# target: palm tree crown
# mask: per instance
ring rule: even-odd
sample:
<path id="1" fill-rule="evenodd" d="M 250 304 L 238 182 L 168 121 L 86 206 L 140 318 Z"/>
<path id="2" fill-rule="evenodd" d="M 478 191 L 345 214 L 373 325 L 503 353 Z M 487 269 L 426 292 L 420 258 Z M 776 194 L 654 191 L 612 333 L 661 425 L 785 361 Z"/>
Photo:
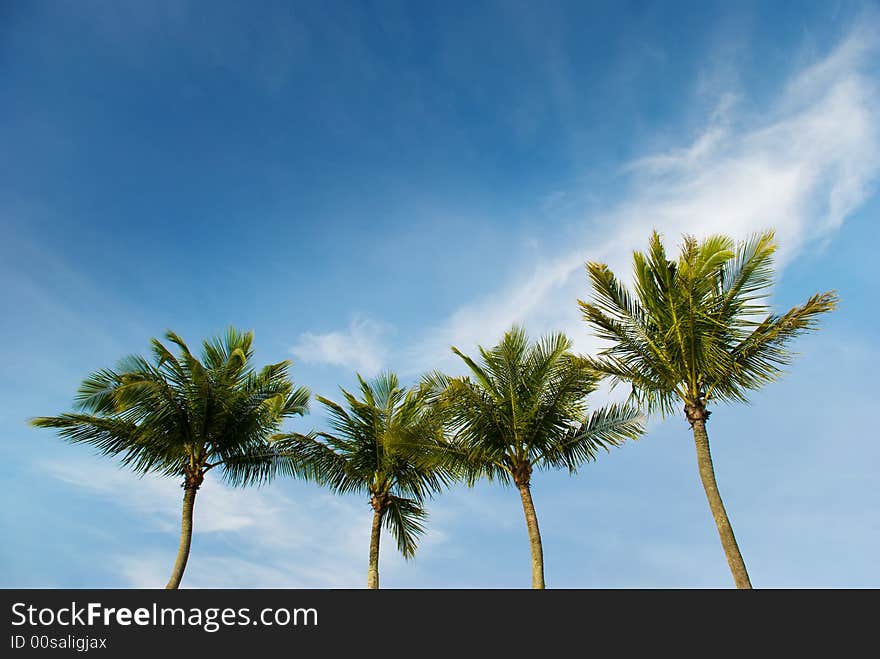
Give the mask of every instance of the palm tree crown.
<path id="1" fill-rule="evenodd" d="M 566 468 L 573 473 L 585 462 L 595 460 L 599 450 L 618 445 L 627 438 L 637 437 L 641 431 L 639 412 L 633 408 L 615 404 L 587 413 L 586 397 L 596 390 L 600 378 L 586 359 L 569 352 L 572 343 L 564 334 L 554 333 L 531 344 L 522 328 L 515 327 L 506 333 L 500 343 L 492 349 L 479 348 L 482 360 L 479 364 L 456 348 L 451 348 L 467 365 L 471 375 L 454 378 L 434 373 L 428 381 L 435 391 L 442 391 L 438 398 L 453 433 L 449 450 L 467 459 L 462 462 L 471 481 L 483 476 L 506 483 L 528 483 L 533 468 L 546 469 Z"/>
<path id="2" fill-rule="evenodd" d="M 268 438 L 280 429 L 283 418 L 306 413 L 310 394 L 304 387 L 294 388 L 288 374 L 289 361 L 268 365 L 258 371 L 253 368 L 253 333 L 229 329 L 224 336 L 204 341 L 201 358 L 196 357 L 182 339 L 169 330 L 165 337 L 180 349 L 177 357 L 159 340 L 152 339 L 152 361 L 136 354 L 123 359 L 116 369 L 100 369 L 83 380 L 75 401 L 76 412 L 32 419 L 34 426 L 57 429 L 60 436 L 70 442 L 89 444 L 138 473 L 155 473 L 182 478 L 191 523 L 192 503 L 206 473 L 216 467 L 224 480 L 233 485 L 260 483 L 270 478 L 279 466 Z M 183 538 L 181 560 L 178 582 L 189 551 L 189 538 Z"/>
<path id="3" fill-rule="evenodd" d="M 380 525 L 386 527 L 396 540 L 399 551 L 407 558 L 414 556 L 427 514 L 423 502 L 450 483 L 453 474 L 432 458 L 443 429 L 427 402 L 425 393 L 419 388 L 404 389 L 394 373 L 385 373 L 368 382 L 358 375 L 360 397 L 341 388 L 345 406 L 320 396 L 316 398 L 327 408 L 331 432 L 281 435 L 274 444 L 275 451 L 297 457 L 290 465 L 298 475 L 307 476 L 339 493 L 355 493 L 367 495 L 374 512 L 374 535 L 371 550 L 370 587 L 378 587 L 378 542 Z"/>
<path id="4" fill-rule="evenodd" d="M 615 381 L 631 383 L 634 396 L 651 412 L 671 413 L 682 401 L 686 406 L 704 407 L 710 401 L 747 401 L 747 392 L 776 379 L 792 357 L 786 345 L 799 334 L 816 327 L 816 317 L 833 309 L 838 301 L 833 291 L 817 294 L 782 315 L 772 314 L 766 302 L 773 276 L 773 256 L 776 249 L 773 232 L 765 232 L 737 245 L 727 236 L 713 236 L 701 241 L 686 235 L 677 261 L 668 260 L 658 232 L 652 233 L 648 253 L 634 252 L 634 295 L 627 290 L 605 264 L 591 262 L 586 266 L 595 291 L 592 302 L 579 301 L 585 320 L 596 330 L 598 336 L 612 343 L 592 364 Z"/>

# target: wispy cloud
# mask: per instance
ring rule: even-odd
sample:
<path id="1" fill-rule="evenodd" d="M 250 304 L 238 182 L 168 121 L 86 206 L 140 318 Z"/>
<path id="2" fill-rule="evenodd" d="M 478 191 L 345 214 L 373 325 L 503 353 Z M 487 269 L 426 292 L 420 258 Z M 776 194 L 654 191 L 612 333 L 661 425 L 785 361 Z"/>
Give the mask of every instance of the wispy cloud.
<path id="1" fill-rule="evenodd" d="M 754 231 L 774 227 L 780 240 L 779 267 L 808 245 L 829 237 L 870 195 L 880 173 L 880 95 L 870 67 L 880 46 L 878 20 L 871 15 L 828 55 L 795 72 L 768 105 L 757 110 L 734 81 L 724 90 L 716 75 L 713 87 L 716 102 L 689 142 L 662 152 L 650 152 L 628 163 L 619 173 L 623 195 L 598 214 L 592 199 L 579 211 L 575 200 L 585 197 L 577 190 L 555 189 L 551 200 L 565 200 L 563 212 L 579 227 L 584 240 L 531 261 L 527 274 L 496 291 L 463 304 L 412 342 L 391 353 L 382 340 L 386 328 L 373 320 L 358 317 L 345 329 L 322 334 L 304 333 L 291 351 L 305 362 L 352 367 L 371 375 L 391 360 L 407 376 L 431 368 L 453 369 L 460 366 L 448 350 L 452 344 L 468 352 L 478 344 L 492 344 L 513 323 L 524 323 L 535 333 L 558 329 L 568 332 L 578 350 L 589 351 L 598 345 L 580 320 L 575 299 L 589 295 L 583 267 L 586 260 L 603 260 L 624 277 L 629 272 L 631 250 L 644 248 L 649 231 L 656 228 L 673 244 L 683 232 L 704 235 L 720 231 L 741 238 Z M 706 96 L 703 85 L 694 94 Z"/>
<path id="2" fill-rule="evenodd" d="M 208 477 L 202 487 L 195 507 L 193 548 L 184 583 L 186 587 L 325 587 L 357 588 L 365 585 L 371 511 L 367 502 L 335 496 L 325 490 L 309 491 L 306 497 L 293 496 L 283 482 L 264 488 L 234 489 Z M 41 462 L 41 471 L 75 489 L 101 496 L 109 505 L 122 508 L 138 521 L 138 527 L 167 535 L 166 550 L 146 547 L 119 555 L 110 566 L 126 586 L 154 588 L 164 585 L 174 560 L 180 521 L 181 489 L 174 480 L 148 476 L 140 479 L 110 463 L 77 460 Z M 383 531 L 381 565 L 382 574 L 391 583 L 404 571 L 413 569 L 396 550 L 393 539 Z M 420 543 L 420 554 L 446 542 L 447 533 L 435 522 Z"/>
<path id="3" fill-rule="evenodd" d="M 775 101 L 757 115 L 746 112 L 734 92 L 721 93 L 716 107 L 690 144 L 662 153 L 645 154 L 623 170 L 627 191 L 625 197 L 601 215 L 581 218 L 585 243 L 539 262 L 528 276 L 491 295 L 461 306 L 407 350 L 404 359 L 410 371 L 449 363 L 449 346 L 454 344 L 466 350 L 478 343 L 492 343 L 513 323 L 526 323 L 536 332 L 556 328 L 569 332 L 581 351 L 596 347 L 579 320 L 575 300 L 588 294 L 582 268 L 585 260 L 603 260 L 619 273 L 628 273 L 631 250 L 643 248 L 649 232 L 656 227 L 672 242 L 683 233 L 706 234 L 722 232 L 739 237 L 770 227 L 776 228 L 781 245 L 781 266 L 808 243 L 828 236 L 868 198 L 880 172 L 880 100 L 876 80 L 865 69 L 877 60 L 877 21 L 867 21 L 830 54 L 792 76 Z"/>
<path id="4" fill-rule="evenodd" d="M 311 364 L 328 364 L 351 368 L 366 376 L 375 375 L 387 362 L 387 350 L 384 339 L 390 328 L 383 324 L 366 317 L 360 316 L 352 320 L 347 329 L 321 334 L 308 332 L 301 334 L 296 344 L 290 349 L 293 354 L 304 362 Z"/>

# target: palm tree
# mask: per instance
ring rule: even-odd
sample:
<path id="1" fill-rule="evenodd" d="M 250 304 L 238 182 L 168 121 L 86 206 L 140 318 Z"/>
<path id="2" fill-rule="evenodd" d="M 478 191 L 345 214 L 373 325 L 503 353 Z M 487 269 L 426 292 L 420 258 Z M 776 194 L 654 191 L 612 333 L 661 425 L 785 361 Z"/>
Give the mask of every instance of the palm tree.
<path id="1" fill-rule="evenodd" d="M 229 329 L 224 336 L 204 341 L 201 359 L 195 357 L 181 338 L 169 331 L 165 336 L 180 349 L 177 358 L 158 339 L 152 339 L 153 361 L 134 355 L 124 358 L 115 369 L 97 370 L 82 382 L 74 405 L 78 412 L 32 419 L 33 426 L 57 429 L 60 436 L 70 442 L 91 444 L 102 454 L 119 458 L 122 464 L 141 474 L 152 473 L 183 478 L 183 505 L 181 534 L 177 558 L 166 588 L 175 590 L 181 582 L 190 551 L 194 501 L 207 472 L 217 467 L 227 483 L 238 486 L 265 482 L 285 463 L 286 457 L 276 455 L 268 439 L 287 417 L 306 414 L 310 392 L 303 387 L 295 388 L 288 375 L 289 361 L 271 364 L 256 372 L 251 365 L 253 333 Z"/>
<path id="2" fill-rule="evenodd" d="M 586 265 L 593 287 L 593 302 L 578 301 L 584 317 L 600 337 L 612 343 L 592 363 L 597 370 L 611 377 L 613 383 L 629 382 L 633 396 L 649 412 L 672 413 L 681 403 L 693 433 L 700 476 L 736 586 L 750 589 L 750 580 L 717 486 L 706 427 L 711 402 L 746 402 L 748 392 L 776 379 L 793 357 L 786 345 L 799 334 L 816 328 L 817 317 L 834 309 L 838 300 L 834 292 L 819 293 L 782 315 L 771 314 L 766 301 L 773 278 L 773 257 L 776 247 L 773 231 L 758 234 L 738 244 L 726 236 L 712 236 L 701 241 L 685 235 L 677 262 L 668 260 L 658 232 L 653 232 L 647 254 L 634 252 L 634 294 L 621 284 L 605 264 L 591 262 Z"/>
<path id="3" fill-rule="evenodd" d="M 567 468 L 572 474 L 585 462 L 595 460 L 599 449 L 618 445 L 628 438 L 637 438 L 641 432 L 641 417 L 635 408 L 613 404 L 587 414 L 586 397 L 596 389 L 599 379 L 586 360 L 569 352 L 572 343 L 564 334 L 554 333 L 531 345 L 523 329 L 514 328 L 506 333 L 498 345 L 488 351 L 480 346 L 481 364 L 452 347 L 453 352 L 463 360 L 470 371 L 470 376 L 456 377 L 434 374 L 425 382 L 435 393 L 437 404 L 444 414 L 450 429 L 447 451 L 471 483 L 483 476 L 508 484 L 512 481 L 520 493 L 531 548 L 532 588 L 545 588 L 542 542 L 531 492 L 532 469 Z"/>
<path id="4" fill-rule="evenodd" d="M 396 539 L 398 549 L 406 559 L 413 558 L 427 515 L 423 501 L 451 482 L 452 474 L 432 457 L 443 430 L 427 401 L 425 392 L 419 388 L 403 389 L 394 373 L 384 373 L 368 383 L 358 374 L 361 398 L 341 388 L 346 407 L 320 396 L 315 397 L 327 408 L 332 432 L 280 435 L 274 443 L 275 450 L 296 459 L 285 466 L 298 475 L 307 476 L 341 494 L 352 493 L 368 495 L 373 514 L 369 553 L 368 588 L 379 589 L 378 565 L 381 527 L 386 527 Z"/>

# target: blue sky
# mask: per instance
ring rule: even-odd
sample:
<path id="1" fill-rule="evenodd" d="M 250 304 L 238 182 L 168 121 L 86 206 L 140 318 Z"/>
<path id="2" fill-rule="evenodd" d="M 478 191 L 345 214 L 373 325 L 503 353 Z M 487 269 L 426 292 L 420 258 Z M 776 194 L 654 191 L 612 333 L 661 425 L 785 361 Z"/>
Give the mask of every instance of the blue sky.
<path id="1" fill-rule="evenodd" d="M 19 2 L 0 9 L 0 328 L 0 378 L 1 584 L 8 587 L 162 586 L 177 548 L 180 488 L 174 481 L 133 476 L 105 460 L 26 425 L 27 418 L 69 410 L 78 381 L 172 328 L 192 343 L 232 325 L 254 329 L 260 362 L 292 358 L 294 380 L 332 398 L 355 377 L 390 367 L 411 382 L 425 369 L 460 370 L 448 349 L 491 345 L 512 323 L 524 323 L 532 335 L 564 329 L 585 353 L 599 346 L 578 317 L 576 299 L 588 295 L 584 260 L 604 260 L 621 274 L 655 227 L 673 244 L 682 233 L 726 232 L 738 238 L 774 226 L 782 243 L 774 304 L 791 307 L 817 290 L 838 289 L 842 305 L 820 332 L 797 343 L 801 356 L 785 378 L 755 395 L 751 405 L 719 408 L 709 424 L 719 484 L 756 586 L 880 586 L 880 533 L 872 386 L 878 363 L 876 236 L 880 163 L 880 12 L 871 2 L 384 3 L 204 3 L 178 2 Z M 578 476 L 540 472 L 533 480 L 550 587 L 729 587 L 730 577 L 697 475 L 687 423 L 654 419 L 647 436 L 586 466 Z M 370 511 L 366 501 L 331 496 L 313 485 L 282 480 L 258 490 L 234 491 L 209 478 L 197 502 L 195 538 L 184 586 L 359 587 L 365 584 Z M 528 587 L 530 580 L 527 536 L 516 491 L 487 484 L 453 490 L 431 503 L 430 529 L 414 561 L 404 562 L 386 537 L 379 570 L 387 587 Z M 318 407 L 291 428 L 321 427 Z"/>

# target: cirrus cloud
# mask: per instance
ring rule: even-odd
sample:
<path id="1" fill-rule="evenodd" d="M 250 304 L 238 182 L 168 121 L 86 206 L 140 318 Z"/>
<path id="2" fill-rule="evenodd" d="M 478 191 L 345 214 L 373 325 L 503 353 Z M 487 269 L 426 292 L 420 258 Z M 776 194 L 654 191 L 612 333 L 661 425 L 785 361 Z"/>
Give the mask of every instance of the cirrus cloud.
<path id="1" fill-rule="evenodd" d="M 321 334 L 309 332 L 301 334 L 296 344 L 290 348 L 290 352 L 307 364 L 327 364 L 351 368 L 366 376 L 375 375 L 387 362 L 387 349 L 384 342 L 384 337 L 389 331 L 389 327 L 367 317 L 359 316 L 353 318 L 346 329 Z"/>
<path id="2" fill-rule="evenodd" d="M 689 144 L 660 153 L 648 153 L 623 167 L 625 195 L 598 216 L 585 213 L 574 221 L 586 238 L 580 244 L 537 260 L 528 275 L 485 297 L 463 304 L 404 351 L 405 371 L 417 372 L 431 365 L 453 366 L 449 346 L 453 344 L 467 351 L 477 344 L 493 344 L 513 323 L 526 323 L 535 331 L 564 330 L 574 339 L 577 350 L 595 349 L 598 341 L 586 335 L 574 300 L 589 294 L 582 266 L 588 260 L 602 260 L 623 277 L 629 272 L 631 251 L 643 248 L 650 231 L 657 228 L 672 244 L 683 232 L 704 235 L 723 232 L 738 238 L 773 227 L 781 244 L 778 262 L 781 267 L 807 245 L 827 238 L 870 197 L 880 172 L 880 95 L 871 68 L 880 46 L 878 21 L 871 18 L 850 34 L 833 52 L 792 75 L 775 100 L 759 112 L 747 111 L 740 95 L 730 90 L 719 94 L 719 102 Z M 568 197 L 577 197 L 577 191 L 561 191 Z"/>

